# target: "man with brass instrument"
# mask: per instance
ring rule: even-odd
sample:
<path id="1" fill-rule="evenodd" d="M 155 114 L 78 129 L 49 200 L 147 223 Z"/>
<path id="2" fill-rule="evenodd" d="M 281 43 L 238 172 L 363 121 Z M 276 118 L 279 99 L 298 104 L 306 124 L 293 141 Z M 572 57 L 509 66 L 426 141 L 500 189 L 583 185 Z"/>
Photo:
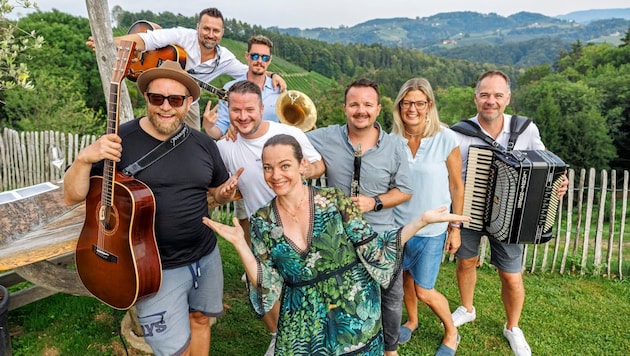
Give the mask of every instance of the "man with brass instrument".
<path id="1" fill-rule="evenodd" d="M 309 141 L 304 133 L 298 128 L 280 123 L 264 120 L 264 106 L 260 87 L 256 84 L 246 80 L 235 82 L 228 90 L 228 102 L 230 121 L 236 132 L 234 140 L 225 138 L 217 141 L 218 148 L 225 165 L 230 173 L 237 173 L 241 167 L 245 168 L 239 179 L 241 183 L 239 189 L 242 195 L 246 211 L 244 215 L 235 214 L 244 230 L 247 243 L 251 246 L 248 217 L 271 200 L 276 195 L 265 181 L 261 159 L 263 147 L 268 139 L 278 134 L 287 134 L 296 138 L 302 149 L 304 156 L 310 163 L 302 173 L 305 179 L 318 177 L 323 174 L 325 167 L 320 155 Z M 273 337 L 270 345 L 265 355 L 273 355 L 279 312 L 279 303 L 262 318 Z"/>
<path id="2" fill-rule="evenodd" d="M 264 35 L 256 35 L 249 38 L 247 52 L 245 52 L 245 57 L 248 67 L 247 73 L 225 84 L 223 88 L 227 91 L 233 84 L 239 81 L 247 80 L 256 84 L 261 88 L 263 103 L 265 107 L 263 118 L 264 120 L 280 122 L 275 110 L 276 101 L 280 95 L 280 91 L 278 87 L 273 85 L 271 78 L 266 75 L 267 69 L 271 63 L 272 59 L 271 51 L 273 47 L 272 41 Z M 216 140 L 223 136 L 226 132 L 230 124 L 230 119 L 228 111 L 228 106 L 226 101 L 221 100 L 211 109 L 212 102 L 208 102 L 204 111 L 202 125 L 207 134 Z"/>
<path id="3" fill-rule="evenodd" d="M 249 69 L 246 75 L 225 84 L 224 88 L 227 92 L 231 86 L 240 81 L 247 80 L 259 86 L 261 92 L 264 109 L 262 119 L 266 121 L 279 122 L 294 126 L 304 131 L 314 127 L 317 115 L 315 106 L 311 100 L 304 94 L 293 90 L 285 91 L 281 94 L 279 90 L 265 74 L 272 60 L 271 51 L 274 45 L 270 39 L 262 35 L 254 35 L 248 39 L 248 49 L 245 56 Z M 230 125 L 230 115 L 227 101 L 220 101 L 212 109 L 212 103 L 208 102 L 203 114 L 203 127 L 207 134 L 217 140 L 225 135 Z M 247 219 L 250 214 L 246 211 L 243 200 L 234 201 L 235 210 L 234 215 L 241 220 L 241 224 L 244 228 L 247 241 L 250 241 Z M 267 193 L 271 194 L 271 190 L 267 188 Z M 257 210 L 253 209 L 250 213 Z"/>
<path id="4" fill-rule="evenodd" d="M 347 120 L 347 125 L 333 125 L 308 132 L 307 136 L 314 146 L 320 153 L 325 161 L 328 185 L 342 189 L 350 197 L 376 232 L 380 232 L 396 227 L 394 220 L 393 207 L 410 199 L 412 191 L 409 166 L 406 157 L 406 145 L 399 137 L 386 133 L 376 121 L 381 109 L 379 88 L 374 81 L 365 78 L 356 80 L 345 89 L 344 110 Z M 387 288 L 381 288 L 381 300 L 382 320 L 386 356 L 397 355 L 399 328 L 402 316 L 403 284 L 399 266 L 398 275 Z M 358 187 L 358 194 L 352 192 L 353 181 Z M 356 166 L 363 174 L 353 174 Z"/>

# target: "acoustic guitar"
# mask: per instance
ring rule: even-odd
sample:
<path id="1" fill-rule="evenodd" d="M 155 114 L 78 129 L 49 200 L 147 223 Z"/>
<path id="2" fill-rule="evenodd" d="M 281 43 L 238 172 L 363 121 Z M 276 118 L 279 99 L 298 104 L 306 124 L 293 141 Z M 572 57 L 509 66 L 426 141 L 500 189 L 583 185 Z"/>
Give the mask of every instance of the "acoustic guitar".
<path id="1" fill-rule="evenodd" d="M 79 277 L 86 288 L 98 299 L 116 309 L 127 309 L 133 306 L 139 299 L 156 293 L 160 288 L 162 277 L 161 262 L 154 234 L 155 202 L 151 189 L 141 181 L 126 176 L 116 170 L 116 161 L 104 160 L 103 176 L 91 176 L 90 181 L 90 189 L 86 199 L 86 218 L 76 246 L 76 266 Z M 134 41 L 122 41 L 117 53 L 117 58 L 110 85 L 107 128 L 106 133 L 118 133 L 119 119 L 118 109 L 121 83 L 125 77 L 135 45 Z"/>
<path id="2" fill-rule="evenodd" d="M 131 63 L 129 72 L 127 76 L 128 79 L 135 82 L 141 73 L 151 68 L 159 67 L 164 61 L 168 60 L 177 61 L 184 70 L 186 66 L 187 56 L 186 50 L 176 45 L 169 45 L 158 49 L 138 53 Z M 145 32 L 152 30 L 161 29 L 161 26 L 145 20 L 138 20 L 129 29 L 128 34 L 133 34 Z M 215 95 L 222 100 L 227 100 L 227 91 L 223 89 L 217 88 L 209 84 L 198 79 L 191 75 L 201 88 L 206 90 Z"/>

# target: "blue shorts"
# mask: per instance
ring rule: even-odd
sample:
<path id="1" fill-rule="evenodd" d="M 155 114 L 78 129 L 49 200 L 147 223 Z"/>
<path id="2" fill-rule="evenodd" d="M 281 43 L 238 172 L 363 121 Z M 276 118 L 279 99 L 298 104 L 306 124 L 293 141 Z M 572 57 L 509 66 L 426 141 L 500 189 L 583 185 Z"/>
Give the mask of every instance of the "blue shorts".
<path id="1" fill-rule="evenodd" d="M 519 244 L 509 244 L 503 243 L 493 238 L 488 237 L 491 250 L 491 256 L 490 263 L 502 271 L 509 273 L 518 273 L 522 271 L 523 251 L 523 245 Z M 461 245 L 456 253 L 456 257 L 464 259 L 475 257 L 479 255 L 479 248 L 481 237 L 485 234 L 467 229 L 462 229 L 461 234 Z"/>
<path id="2" fill-rule="evenodd" d="M 136 305 L 139 322 L 143 329 L 145 341 L 151 346 L 155 355 L 178 355 L 190 344 L 190 333 L 189 312 L 200 311 L 208 316 L 215 317 L 223 314 L 223 273 L 220 253 L 217 245 L 214 251 L 200 259 L 198 263 L 200 274 L 194 273 L 197 269 L 197 263 L 187 266 L 163 270 L 162 284 L 157 294 L 139 301 Z"/>
<path id="3" fill-rule="evenodd" d="M 410 273 L 417 285 L 425 289 L 433 289 L 436 282 L 440 267 L 446 239 L 446 232 L 436 236 L 414 236 L 405 244 L 402 268 Z"/>

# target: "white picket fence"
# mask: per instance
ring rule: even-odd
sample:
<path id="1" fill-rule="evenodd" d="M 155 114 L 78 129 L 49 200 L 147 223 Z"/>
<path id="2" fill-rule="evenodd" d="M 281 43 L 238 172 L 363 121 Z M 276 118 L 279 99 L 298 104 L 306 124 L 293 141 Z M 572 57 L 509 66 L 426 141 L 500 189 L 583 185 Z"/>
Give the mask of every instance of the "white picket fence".
<path id="1" fill-rule="evenodd" d="M 597 171 L 591 168 L 587 171 L 583 169 L 576 178 L 574 170 L 569 171 L 570 189 L 560 205 L 556 224 L 554 228 L 555 238 L 543 245 L 526 245 L 523 269 L 530 272 L 548 272 L 590 274 L 622 279 L 624 275 L 629 273 L 630 258 L 627 252 L 630 247 L 630 237 L 626 236 L 627 210 L 629 175 L 625 170 L 619 178 L 616 171 Z M 65 156 L 66 165 L 72 162 L 81 150 L 97 138 L 92 135 L 82 136 L 51 131 L 35 132 L 20 132 L 5 128 L 0 139 L 0 192 L 60 179 L 63 174 L 63 169 L 58 169 L 51 164 L 50 146 L 58 146 Z M 481 262 L 483 263 L 488 251 L 487 241 L 482 247 Z M 216 208 L 230 214 L 232 207 Z M 325 180 L 321 180 L 312 184 L 325 185 Z"/>

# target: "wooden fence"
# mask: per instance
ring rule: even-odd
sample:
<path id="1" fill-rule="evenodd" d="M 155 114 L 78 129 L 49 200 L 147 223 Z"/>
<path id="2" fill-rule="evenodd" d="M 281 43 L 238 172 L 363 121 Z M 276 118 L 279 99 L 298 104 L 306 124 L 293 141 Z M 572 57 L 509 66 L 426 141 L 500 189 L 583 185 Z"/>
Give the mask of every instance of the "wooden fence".
<path id="1" fill-rule="evenodd" d="M 73 161 L 80 150 L 97 139 L 94 135 L 67 134 L 53 131 L 29 132 L 18 132 L 14 130 L 5 128 L 0 137 L 0 191 L 6 191 L 49 181 L 56 181 L 62 178 L 65 165 Z M 57 148 L 65 160 L 61 169 L 52 165 L 51 148 Z"/>
<path id="2" fill-rule="evenodd" d="M 622 279 L 630 270 L 630 254 L 630 237 L 626 236 L 628 190 L 629 180 L 628 170 L 618 176 L 616 171 L 583 170 L 576 173 L 573 169 L 569 171 L 570 190 L 560 204 L 556 226 L 554 226 L 555 239 L 541 245 L 526 245 L 523 269 L 532 272 L 549 272 L 590 274 Z M 81 136 L 50 131 L 40 132 L 19 132 L 9 129 L 4 129 L 0 141 L 0 191 L 15 189 L 43 182 L 61 179 L 63 172 L 51 164 L 50 151 L 51 146 L 59 147 L 65 156 L 66 164 L 73 161 L 80 150 L 95 140 L 95 136 Z M 488 245 L 486 241 L 482 246 L 481 262 L 483 262 L 488 251 Z"/>

